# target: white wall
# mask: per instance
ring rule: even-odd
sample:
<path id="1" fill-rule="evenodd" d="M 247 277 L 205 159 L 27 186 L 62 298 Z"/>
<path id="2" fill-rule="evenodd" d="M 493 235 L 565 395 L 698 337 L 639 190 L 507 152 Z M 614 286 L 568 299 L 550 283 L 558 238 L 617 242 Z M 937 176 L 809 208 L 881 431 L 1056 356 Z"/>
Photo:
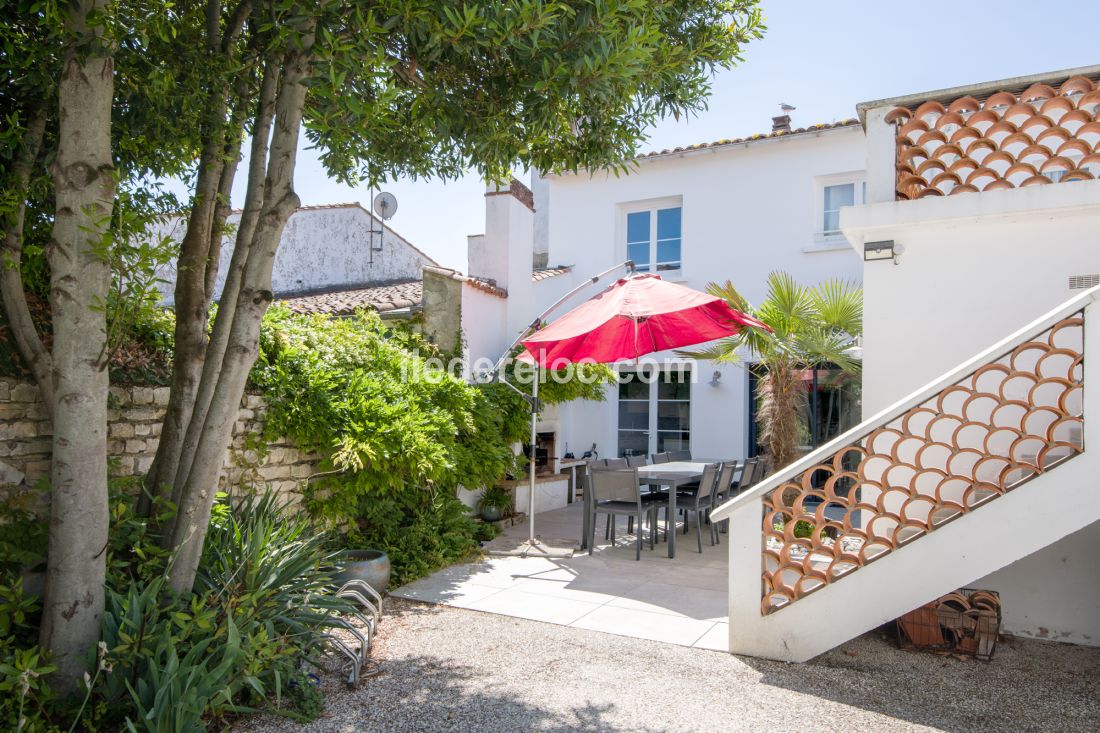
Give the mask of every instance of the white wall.
<path id="1" fill-rule="evenodd" d="M 494 361 L 499 358 L 511 339 L 507 338 L 505 327 L 506 299 L 480 290 L 469 284 L 464 284 L 462 291 L 461 311 L 468 369 L 480 358 Z M 473 375 L 467 374 L 467 379 Z"/>
<path id="2" fill-rule="evenodd" d="M 621 225 L 621 204 L 669 197 L 682 199 L 682 271 L 671 279 L 701 290 L 710 282 L 729 279 L 755 304 L 763 298 L 768 273 L 785 269 L 806 285 L 837 277 L 859 282 L 862 265 L 841 236 L 825 242 L 819 236 L 819 186 L 823 177 L 863 171 L 865 156 L 862 128 L 848 127 L 640 161 L 637 171 L 619 178 L 609 174 L 546 176 L 545 188 L 536 187 L 536 207 L 548 202 L 549 263 L 574 266 L 572 273 L 536 284 L 536 304 L 544 304 L 593 275 L 625 260 L 625 239 Z M 700 457 L 744 457 L 748 444 L 748 382 L 745 370 L 737 366 L 720 367 L 704 362 L 696 364 L 691 407 L 692 449 Z M 602 456 L 617 455 L 617 392 L 611 390 L 605 404 L 575 403 L 563 408 L 563 425 L 571 448 L 582 452 L 596 442 Z M 708 384 L 716 368 L 724 372 L 717 387 Z M 573 304 L 599 291 L 594 288 L 585 291 Z"/>
<path id="3" fill-rule="evenodd" d="M 1005 632 L 1017 635 L 1096 646 L 1100 646 L 1100 583 L 1096 583 L 1096 556 L 1100 546 L 1100 523 L 1094 523 L 1062 540 L 972 583 L 973 587 L 999 590 L 1002 602 L 1002 625 Z"/>
<path id="4" fill-rule="evenodd" d="M 272 276 L 273 290 L 278 295 L 289 293 L 394 281 L 420 279 L 422 266 L 437 264 L 393 231 L 387 226 L 381 239 L 381 252 L 370 253 L 371 215 L 357 204 L 299 209 L 289 218 L 277 253 Z M 232 254 L 234 233 L 241 216 L 237 212 L 227 220 L 233 230 L 223 241 L 215 298 L 220 296 Z M 175 262 L 163 269 L 162 276 L 167 282 L 160 286 L 166 302 L 171 304 L 175 275 Z M 178 239 L 183 237 L 185 222 L 174 220 L 163 225 L 159 230 Z"/>
<path id="5" fill-rule="evenodd" d="M 905 248 L 896 266 L 890 260 L 865 263 L 863 404 L 864 416 L 878 411 L 1069 298 L 1068 278 L 1072 275 L 1100 273 L 1100 180 L 1069 183 L 854 207 L 842 213 L 842 226 L 851 243 L 861 251 L 865 241 L 891 240 Z"/>

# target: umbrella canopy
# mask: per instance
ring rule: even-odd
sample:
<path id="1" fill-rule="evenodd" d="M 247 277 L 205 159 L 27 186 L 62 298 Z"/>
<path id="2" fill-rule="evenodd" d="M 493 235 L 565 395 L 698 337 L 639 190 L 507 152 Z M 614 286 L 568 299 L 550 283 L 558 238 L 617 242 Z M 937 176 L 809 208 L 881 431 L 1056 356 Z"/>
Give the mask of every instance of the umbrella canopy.
<path id="1" fill-rule="evenodd" d="M 664 350 L 694 345 L 736 334 L 746 326 L 771 330 L 767 325 L 733 308 L 723 299 L 663 280 L 658 275 L 646 274 L 622 278 L 597 295 L 521 342 L 526 350 L 519 358 L 523 361 L 554 369 L 579 362 L 613 363 Z"/>

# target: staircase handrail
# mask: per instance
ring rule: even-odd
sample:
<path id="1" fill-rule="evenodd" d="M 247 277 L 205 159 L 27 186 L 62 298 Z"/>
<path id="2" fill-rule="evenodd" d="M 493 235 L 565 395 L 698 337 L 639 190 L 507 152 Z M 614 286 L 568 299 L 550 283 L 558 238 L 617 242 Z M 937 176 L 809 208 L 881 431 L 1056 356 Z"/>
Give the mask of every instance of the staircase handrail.
<path id="1" fill-rule="evenodd" d="M 910 394 L 768 477 L 717 507 L 712 513 L 712 520 L 719 521 L 762 497 L 833 456 L 841 450 L 925 402 L 972 373 L 980 367 L 1005 355 L 1016 345 L 1041 334 L 1063 319 L 1083 309 L 1100 298 L 1100 286 L 1096 286 L 1077 295 Z"/>

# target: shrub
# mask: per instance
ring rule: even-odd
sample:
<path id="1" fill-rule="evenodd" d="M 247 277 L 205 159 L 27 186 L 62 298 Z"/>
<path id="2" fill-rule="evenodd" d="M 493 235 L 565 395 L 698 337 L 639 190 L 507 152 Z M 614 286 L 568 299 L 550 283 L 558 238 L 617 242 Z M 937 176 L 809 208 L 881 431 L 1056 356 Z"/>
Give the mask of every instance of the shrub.
<path id="1" fill-rule="evenodd" d="M 48 723 L 47 709 L 53 698 L 46 679 L 55 668 L 49 664 L 45 654 L 34 641 L 37 635 L 36 622 L 38 602 L 24 593 L 20 579 L 11 573 L 2 573 L 0 577 L 0 729 L 17 733 L 46 733 L 57 729 Z"/>
<path id="2" fill-rule="evenodd" d="M 164 592 L 164 577 L 130 579 L 125 589 L 109 589 L 103 636 L 111 673 L 99 679 L 98 694 L 117 708 L 128 708 L 125 726 L 130 731 L 204 731 L 206 721 L 264 706 L 271 695 L 280 702 L 300 663 L 312 652 L 334 614 L 351 610 L 347 602 L 324 595 L 331 578 L 322 570 L 333 562 L 325 547 L 326 538 L 304 516 L 294 513 L 269 492 L 245 499 L 234 509 L 223 502 L 213 516 L 193 595 L 175 600 Z"/>
<path id="3" fill-rule="evenodd" d="M 253 384 L 265 391 L 269 403 L 267 437 L 289 435 L 301 446 L 325 455 L 325 478 L 305 488 L 307 506 L 314 515 L 346 531 L 350 543 L 384 550 L 390 553 L 394 583 L 404 583 L 472 554 L 493 531 L 472 520 L 455 496 L 456 488 L 492 486 L 516 466 L 511 444 L 526 437 L 530 409 L 517 392 L 502 384 L 472 385 L 429 362 L 431 357 L 447 358 L 414 332 L 387 329 L 375 313 L 361 312 L 348 319 L 293 315 L 283 306 L 269 309 L 261 336 L 261 356 L 252 374 Z M 588 366 L 594 377 L 588 385 L 579 381 L 547 382 L 540 396 L 547 402 L 603 397 L 602 383 L 611 376 L 606 367 Z"/>

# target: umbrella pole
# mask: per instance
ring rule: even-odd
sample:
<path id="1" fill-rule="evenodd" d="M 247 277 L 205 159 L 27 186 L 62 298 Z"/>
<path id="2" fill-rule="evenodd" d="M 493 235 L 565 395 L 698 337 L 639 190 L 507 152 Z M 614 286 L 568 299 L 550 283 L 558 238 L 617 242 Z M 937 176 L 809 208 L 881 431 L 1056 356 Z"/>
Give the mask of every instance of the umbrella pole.
<path id="1" fill-rule="evenodd" d="M 536 367 L 531 400 L 531 420 L 528 489 L 528 538 L 514 550 L 492 550 L 487 554 L 495 556 L 516 556 L 525 558 L 533 556 L 548 558 L 571 558 L 575 551 L 571 548 L 557 548 L 544 545 L 535 535 L 534 527 L 536 468 L 536 452 L 538 409 L 538 393 L 539 371 Z"/>
<path id="2" fill-rule="evenodd" d="M 538 408 L 538 398 L 539 376 L 538 369 L 536 369 L 532 390 L 532 405 L 530 439 L 529 486 L 528 485 L 529 497 L 528 505 L 529 511 L 529 528 L 528 545 L 533 547 L 536 543 L 534 531 L 535 500 L 536 466 L 537 459 L 536 452 Z"/>

